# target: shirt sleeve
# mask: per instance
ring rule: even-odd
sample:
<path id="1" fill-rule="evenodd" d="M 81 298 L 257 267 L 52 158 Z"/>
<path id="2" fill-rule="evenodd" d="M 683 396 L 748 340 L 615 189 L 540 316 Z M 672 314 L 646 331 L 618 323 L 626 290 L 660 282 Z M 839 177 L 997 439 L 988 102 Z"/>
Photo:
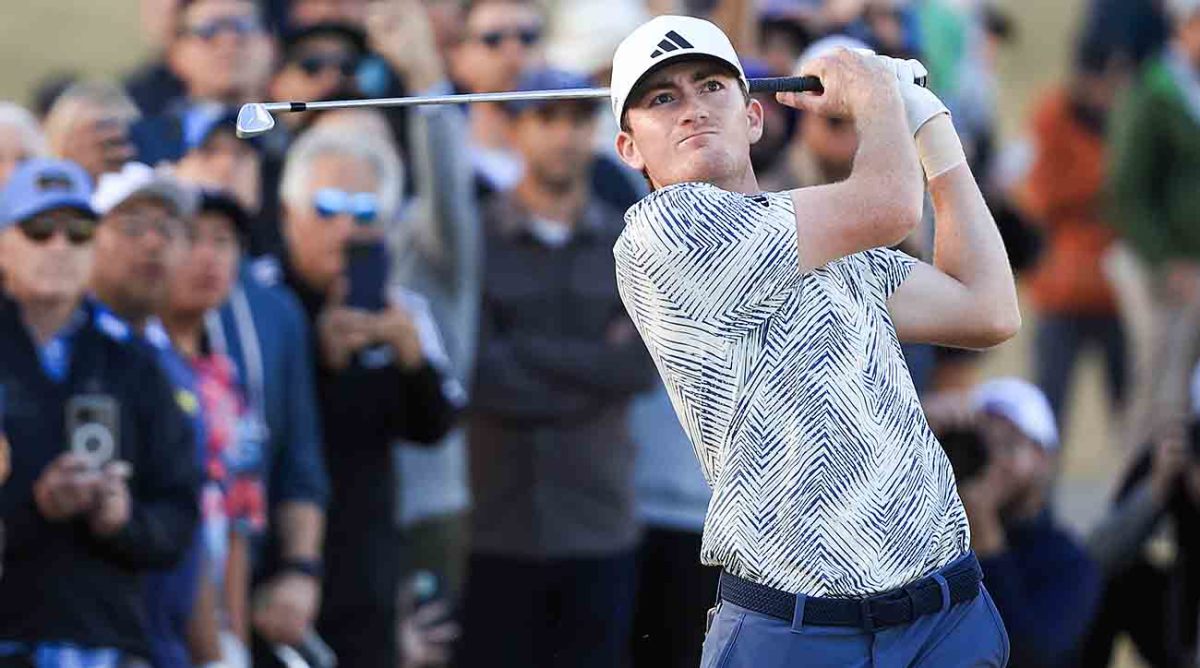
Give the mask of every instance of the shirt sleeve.
<path id="1" fill-rule="evenodd" d="M 862 253 L 873 281 L 880 289 L 884 298 L 890 297 L 908 277 L 919 261 L 915 258 L 901 251 L 888 248 L 875 248 Z"/>
<path id="2" fill-rule="evenodd" d="M 798 285 L 801 275 L 795 218 L 790 197 L 785 194 L 747 195 L 725 191 L 707 184 L 683 184 L 656 191 L 629 210 L 625 232 L 615 250 L 619 286 L 634 320 L 645 320 L 651 311 L 668 318 L 677 315 L 728 330 L 742 330 L 755 327 L 782 305 L 787 294 Z"/>

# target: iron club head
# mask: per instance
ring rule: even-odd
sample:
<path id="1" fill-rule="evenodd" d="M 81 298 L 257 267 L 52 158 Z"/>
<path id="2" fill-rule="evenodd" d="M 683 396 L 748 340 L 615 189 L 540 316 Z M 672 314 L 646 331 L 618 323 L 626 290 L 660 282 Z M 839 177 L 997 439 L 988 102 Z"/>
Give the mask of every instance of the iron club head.
<path id="1" fill-rule="evenodd" d="M 242 105 L 236 121 L 236 135 L 241 138 L 252 138 L 263 134 L 271 130 L 275 125 L 275 120 L 264 104 L 260 103 L 250 103 Z"/>

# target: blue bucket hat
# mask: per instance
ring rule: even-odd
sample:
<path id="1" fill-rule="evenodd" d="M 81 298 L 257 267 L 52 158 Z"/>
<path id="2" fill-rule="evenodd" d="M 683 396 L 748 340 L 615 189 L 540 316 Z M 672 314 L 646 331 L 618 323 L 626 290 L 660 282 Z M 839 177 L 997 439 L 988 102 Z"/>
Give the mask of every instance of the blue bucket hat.
<path id="1" fill-rule="evenodd" d="M 92 188 L 91 178 L 77 163 L 56 159 L 34 158 L 20 164 L 0 193 L 0 230 L 48 211 L 63 208 L 74 209 L 92 218 L 98 217 L 90 203 Z"/>

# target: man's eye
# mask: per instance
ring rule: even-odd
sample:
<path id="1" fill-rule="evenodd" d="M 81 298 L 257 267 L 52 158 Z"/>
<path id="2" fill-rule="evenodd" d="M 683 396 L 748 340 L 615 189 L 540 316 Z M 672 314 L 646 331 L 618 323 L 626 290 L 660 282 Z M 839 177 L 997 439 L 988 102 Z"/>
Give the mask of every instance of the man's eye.
<path id="1" fill-rule="evenodd" d="M 673 98 L 670 93 L 659 93 L 651 98 L 649 105 L 652 106 L 656 106 L 660 104 L 664 104 L 670 102 Z"/>
<path id="2" fill-rule="evenodd" d="M 720 82 L 716 80 L 709 80 L 704 83 L 704 89 L 709 92 L 713 92 L 718 91 L 724 88 L 724 85 Z"/>

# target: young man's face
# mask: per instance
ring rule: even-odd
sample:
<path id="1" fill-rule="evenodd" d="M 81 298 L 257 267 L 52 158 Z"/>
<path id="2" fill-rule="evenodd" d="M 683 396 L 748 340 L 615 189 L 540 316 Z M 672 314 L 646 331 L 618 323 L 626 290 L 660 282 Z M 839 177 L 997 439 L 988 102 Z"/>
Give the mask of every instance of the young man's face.
<path id="1" fill-rule="evenodd" d="M 248 85 L 247 79 L 256 71 L 253 65 L 254 41 L 265 38 L 254 3 L 243 0 L 207 0 L 190 5 L 184 12 L 179 27 L 180 35 L 171 48 L 170 61 L 173 71 L 185 82 L 191 97 L 205 99 L 223 99 L 238 96 Z"/>
<path id="2" fill-rule="evenodd" d="M 564 101 L 544 105 L 539 108 L 525 111 L 517 115 L 513 124 L 514 145 L 523 157 L 527 170 L 545 186 L 561 190 L 569 188 L 584 178 L 592 160 L 592 141 L 596 126 L 596 109 L 591 103 Z"/>
<path id="3" fill-rule="evenodd" d="M 645 170 L 656 187 L 691 181 L 718 183 L 742 177 L 751 169 L 749 147 L 761 137 L 763 116 L 762 106 L 755 99 L 747 103 L 738 79 L 727 66 L 708 60 L 697 60 L 668 65 L 651 74 L 633 91 L 626 104 L 624 130 L 617 136 L 617 150 L 623 161 L 635 170 Z"/>
<path id="4" fill-rule="evenodd" d="M 240 250 L 234 223 L 222 213 L 207 212 L 196 215 L 194 238 L 178 269 L 168 280 L 169 292 L 166 310 L 190 315 L 201 314 L 219 306 L 226 300 L 234 282 Z"/>
<path id="5" fill-rule="evenodd" d="M 97 229 L 95 248 L 95 264 L 92 275 L 92 285 L 100 298 L 123 317 L 136 320 L 157 313 L 165 303 L 168 282 L 190 246 L 190 223 L 182 219 L 162 200 L 148 196 L 136 196 L 119 205 L 105 216 Z"/>

